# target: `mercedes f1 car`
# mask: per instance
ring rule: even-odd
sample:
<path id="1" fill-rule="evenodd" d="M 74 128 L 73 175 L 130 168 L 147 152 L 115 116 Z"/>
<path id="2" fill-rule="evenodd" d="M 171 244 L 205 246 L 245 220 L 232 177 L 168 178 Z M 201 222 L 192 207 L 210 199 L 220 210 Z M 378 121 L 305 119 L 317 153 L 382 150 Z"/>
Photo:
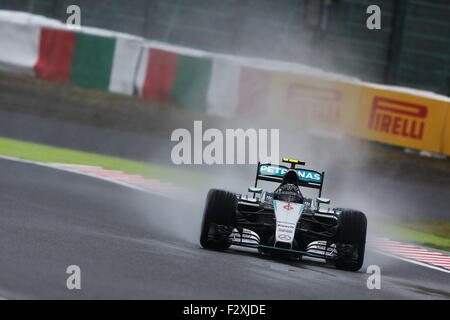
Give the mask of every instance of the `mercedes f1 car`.
<path id="1" fill-rule="evenodd" d="M 242 195 L 222 190 L 212 189 L 208 193 L 203 217 L 200 240 L 201 246 L 207 249 L 222 251 L 233 245 L 256 248 L 262 254 L 280 258 L 290 258 L 299 259 L 303 256 L 321 258 L 335 265 L 339 269 L 354 271 L 359 270 L 363 264 L 366 238 L 367 220 L 365 215 L 357 210 L 338 208 L 321 208 L 321 205 L 329 204 L 330 200 L 321 197 L 325 173 L 312 170 L 298 168 L 297 166 L 305 166 L 304 162 L 291 159 L 283 159 L 283 162 L 290 164 L 290 168 L 280 165 L 258 163 L 255 185 L 247 190 L 253 195 Z M 266 181 L 278 183 L 278 187 L 272 192 L 258 188 L 258 181 Z M 319 194 L 316 199 L 306 198 L 301 191 L 301 187 L 319 189 Z"/>

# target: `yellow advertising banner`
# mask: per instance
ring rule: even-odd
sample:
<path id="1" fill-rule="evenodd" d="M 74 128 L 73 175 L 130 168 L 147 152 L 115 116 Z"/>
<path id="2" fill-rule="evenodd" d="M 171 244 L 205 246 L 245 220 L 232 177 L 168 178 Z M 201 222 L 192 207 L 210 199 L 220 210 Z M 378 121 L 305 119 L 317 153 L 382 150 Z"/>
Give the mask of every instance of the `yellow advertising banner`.
<path id="1" fill-rule="evenodd" d="M 301 125 L 324 128 L 347 133 L 352 133 L 356 128 L 355 124 L 357 120 L 357 109 L 362 91 L 362 87 L 355 84 L 332 80 L 328 80 L 313 76 L 277 72 L 272 73 L 269 98 L 269 111 L 274 118 L 277 118 L 277 114 L 281 117 L 289 119 Z"/>
<path id="2" fill-rule="evenodd" d="M 450 102 L 447 102 L 447 113 L 445 126 L 444 131 L 443 144 L 442 153 L 450 156 Z"/>
<path id="3" fill-rule="evenodd" d="M 359 110 L 359 119 L 358 128 L 356 134 L 361 137 L 380 142 L 421 150 L 439 153 L 442 152 L 443 138 L 443 133 L 447 111 L 447 102 L 430 98 L 403 93 L 389 90 L 372 87 L 364 87 Z"/>

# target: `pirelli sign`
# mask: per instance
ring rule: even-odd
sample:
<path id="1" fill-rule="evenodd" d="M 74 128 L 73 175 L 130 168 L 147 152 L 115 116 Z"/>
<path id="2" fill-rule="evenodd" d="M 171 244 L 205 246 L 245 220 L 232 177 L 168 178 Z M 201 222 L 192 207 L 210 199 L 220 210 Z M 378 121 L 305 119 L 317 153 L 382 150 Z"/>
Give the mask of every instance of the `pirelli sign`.
<path id="1" fill-rule="evenodd" d="M 269 96 L 269 108 L 275 118 L 293 121 L 303 128 L 306 126 L 317 130 L 318 128 L 345 133 L 352 131 L 353 126 L 357 119 L 357 108 L 361 96 L 362 88 L 359 84 L 328 79 L 302 74 L 294 74 L 286 72 L 273 72 L 271 79 L 271 84 Z"/>
<path id="2" fill-rule="evenodd" d="M 423 139 L 426 123 L 425 121 L 428 114 L 428 107 L 425 105 L 416 104 L 377 96 L 373 98 L 373 102 L 369 120 L 369 129 L 372 130 L 406 138 L 421 140 Z"/>
<path id="3" fill-rule="evenodd" d="M 300 83 L 293 83 L 288 87 L 287 96 L 287 102 L 292 111 L 302 115 L 303 120 L 309 121 L 313 123 L 322 123 L 328 125 L 332 125 L 340 121 L 340 110 L 342 102 L 342 93 L 338 89 L 317 86 Z"/>
<path id="4" fill-rule="evenodd" d="M 416 96 L 409 94 L 387 90 L 371 88 L 365 88 L 361 99 L 358 134 L 368 139 L 395 145 L 434 152 L 441 152 L 443 144 L 443 135 L 447 109 L 447 104 L 446 102 L 421 96 Z"/>

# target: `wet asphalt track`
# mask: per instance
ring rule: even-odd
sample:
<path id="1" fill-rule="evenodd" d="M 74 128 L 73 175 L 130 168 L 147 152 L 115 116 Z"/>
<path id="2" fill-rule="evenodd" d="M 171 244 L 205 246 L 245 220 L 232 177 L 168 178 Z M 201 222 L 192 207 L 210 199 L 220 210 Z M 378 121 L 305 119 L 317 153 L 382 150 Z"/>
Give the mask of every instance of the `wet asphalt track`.
<path id="1" fill-rule="evenodd" d="M 340 271 L 316 262 L 277 262 L 263 258 L 252 252 L 232 249 L 225 253 L 212 252 L 202 249 L 188 238 L 195 238 L 192 229 L 198 222 L 198 208 L 178 204 L 99 180 L 33 165 L 0 160 L 0 296 L 12 299 L 44 299 L 51 298 L 78 299 L 82 298 L 95 299 L 119 298 L 128 299 L 450 299 L 449 274 L 383 256 L 370 251 L 366 255 L 366 263 L 361 272 L 355 273 Z M 369 290 L 365 287 L 368 275 L 363 272 L 370 263 L 380 265 L 382 273 L 382 290 Z M 80 265 L 82 278 L 81 291 L 69 291 L 65 286 L 67 265 Z M 182 226 L 187 227 L 176 236 Z"/>
<path id="2" fill-rule="evenodd" d="M 421 181 L 410 181 L 403 179 L 394 178 L 384 174 L 375 174 L 356 170 L 349 165 L 339 164 L 339 166 L 327 169 L 327 175 L 324 190 L 325 195 L 333 199 L 333 205 L 337 207 L 356 207 L 368 214 L 374 213 L 373 208 L 387 216 L 408 218 L 412 217 L 448 221 L 449 211 L 450 188 L 446 185 L 440 185 L 426 177 Z M 146 136 L 92 127 L 17 113 L 0 111 L 0 137 L 4 137 L 59 147 L 148 162 L 168 166 L 172 164 L 170 160 L 171 148 L 175 145 L 169 141 L 169 137 Z M 222 181 L 224 177 L 232 177 L 234 186 L 240 178 L 242 184 L 242 188 L 246 188 L 248 181 L 254 180 L 254 166 L 216 166 L 188 166 L 189 171 L 205 171 L 210 174 L 219 175 L 221 180 L 221 185 L 228 185 Z M 401 172 L 406 176 L 410 172 L 406 169 Z M 237 191 L 242 189 L 230 188 Z M 334 202 L 339 199 L 342 203 Z"/>

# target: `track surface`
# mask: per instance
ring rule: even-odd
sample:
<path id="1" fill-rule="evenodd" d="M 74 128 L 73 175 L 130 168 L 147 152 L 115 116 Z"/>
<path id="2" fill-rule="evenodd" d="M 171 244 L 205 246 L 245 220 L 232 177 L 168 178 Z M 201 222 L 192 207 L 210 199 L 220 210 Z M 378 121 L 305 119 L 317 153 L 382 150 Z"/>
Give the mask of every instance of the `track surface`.
<path id="1" fill-rule="evenodd" d="M 389 217 L 406 218 L 413 217 L 428 220 L 447 221 L 450 213 L 449 208 L 450 191 L 449 184 L 440 184 L 432 180 L 424 173 L 423 179 L 416 181 L 406 180 L 412 169 L 399 168 L 399 177 L 391 177 L 387 174 L 369 173 L 364 170 L 355 170 L 351 162 L 347 164 L 348 159 L 342 163 L 333 163 L 334 167 L 326 169 L 327 175 L 324 191 L 325 195 L 335 201 L 339 200 L 343 203 L 332 203 L 337 207 L 347 207 L 350 203 L 368 214 L 381 212 Z M 101 128 L 97 128 L 55 120 L 46 119 L 35 116 L 18 113 L 0 111 L 0 137 L 4 137 L 77 150 L 149 162 L 166 166 L 171 165 L 170 155 L 174 143 L 170 142 L 169 136 L 163 137 L 133 134 Z M 214 166 L 202 165 L 188 166 L 188 170 L 211 174 L 215 176 L 220 173 L 220 182 L 216 181 L 214 186 L 221 185 L 242 185 L 236 191 L 247 187 L 248 181 L 254 181 L 254 165 L 240 166 L 228 166 L 222 165 Z M 318 151 L 314 153 L 321 156 L 323 151 Z M 323 168 L 318 163 L 312 167 Z M 391 159 L 392 165 L 396 165 L 395 159 Z M 290 136 L 284 131 L 284 137 Z M 377 212 L 373 212 L 373 208 L 377 208 Z M 185 126 L 189 128 L 191 124 Z"/>
<path id="2" fill-rule="evenodd" d="M 167 159 L 166 155 L 170 154 L 171 146 L 167 144 L 163 145 L 161 141 L 168 142 L 160 137 L 145 136 L 137 134 L 121 132 L 109 129 L 92 127 L 66 122 L 42 118 L 35 116 L 18 113 L 0 111 L 0 136 L 10 138 L 77 150 L 143 161 L 149 161 L 163 163 L 167 163 Z"/>
<path id="3" fill-rule="evenodd" d="M 0 160 L 0 296 L 13 299 L 34 298 L 71 298 L 180 299 L 377 299 L 446 299 L 450 297 L 447 273 L 436 271 L 380 255 L 369 251 L 366 256 L 366 263 L 361 272 L 355 273 L 339 271 L 317 262 L 278 262 L 265 259 L 252 252 L 233 249 L 225 253 L 218 253 L 201 249 L 195 242 L 200 208 L 188 207 L 116 185 L 86 177 L 33 165 Z M 367 274 L 363 272 L 371 264 L 379 264 L 382 274 L 382 290 L 368 290 L 366 286 Z M 82 290 L 66 290 L 66 267 L 74 264 L 81 266 Z"/>

